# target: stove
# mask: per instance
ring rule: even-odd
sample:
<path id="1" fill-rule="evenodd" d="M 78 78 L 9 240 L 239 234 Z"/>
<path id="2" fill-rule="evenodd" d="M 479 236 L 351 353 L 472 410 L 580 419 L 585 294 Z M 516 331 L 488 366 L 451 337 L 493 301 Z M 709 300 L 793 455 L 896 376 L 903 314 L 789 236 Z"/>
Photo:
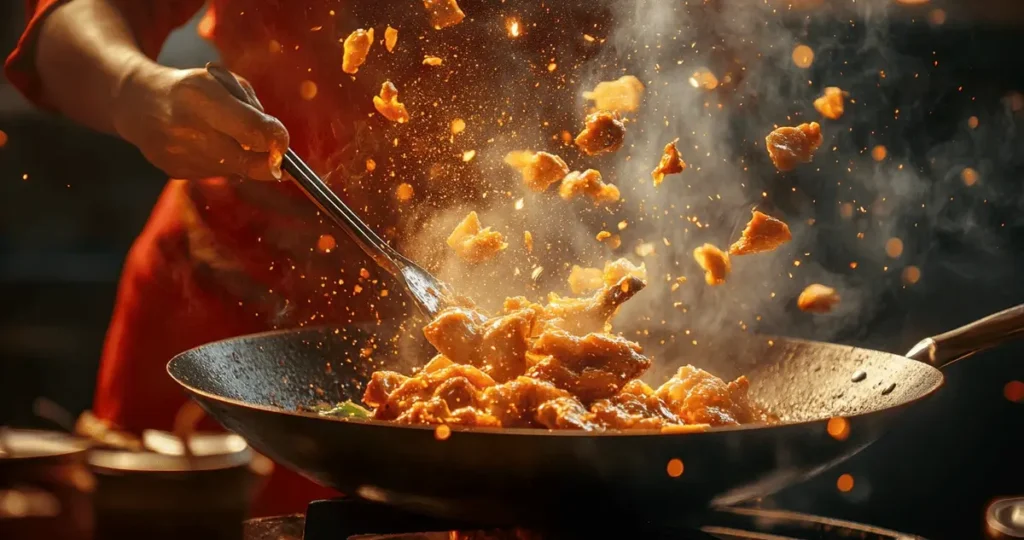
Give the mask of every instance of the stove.
<path id="1" fill-rule="evenodd" d="M 790 512 L 741 507 L 712 510 L 695 525 L 614 524 L 587 516 L 594 523 L 541 531 L 529 531 L 521 529 L 495 529 L 479 524 L 462 523 L 413 515 L 387 506 L 351 499 L 336 499 L 312 502 L 306 514 L 249 520 L 244 525 L 244 540 L 568 540 L 600 538 L 687 540 L 830 540 L 834 539 L 889 540 L 925 540 L 919 537 L 854 523 Z"/>

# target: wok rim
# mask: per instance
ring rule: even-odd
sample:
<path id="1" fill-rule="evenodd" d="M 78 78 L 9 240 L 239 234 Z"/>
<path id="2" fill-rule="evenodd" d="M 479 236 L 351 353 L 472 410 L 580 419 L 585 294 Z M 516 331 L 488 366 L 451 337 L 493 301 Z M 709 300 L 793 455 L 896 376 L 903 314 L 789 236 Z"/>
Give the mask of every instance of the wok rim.
<path id="1" fill-rule="evenodd" d="M 212 345 L 222 344 L 243 339 L 261 339 L 305 332 L 315 332 L 338 327 L 329 325 L 292 329 L 281 329 L 241 335 L 214 341 L 191 348 L 176 355 L 167 363 L 166 370 L 169 376 L 191 395 L 230 406 L 258 410 L 264 412 L 334 422 L 365 426 L 407 429 L 434 432 L 437 425 L 399 424 L 391 421 L 371 419 L 355 419 L 325 416 L 314 413 L 246 402 L 238 399 L 221 396 L 199 389 L 177 377 L 173 371 L 175 364 L 192 353 Z M 653 429 L 613 430 L 594 432 L 579 430 L 558 430 L 534 428 L 500 428 L 465 426 L 446 424 L 453 433 L 555 437 L 601 438 L 617 437 L 682 436 L 690 437 L 716 433 L 759 430 L 778 428 L 805 427 L 827 421 L 833 417 L 774 424 L 743 424 L 736 426 L 713 426 L 703 430 L 681 433 L 665 432 Z M 852 346 L 765 334 L 753 334 L 771 340 L 783 340 L 787 342 L 817 345 L 823 344 L 889 355 L 922 365 L 938 374 L 938 380 L 931 388 L 914 398 L 894 405 L 847 416 L 840 417 L 849 420 L 856 419 L 912 405 L 932 396 L 945 384 L 945 376 L 942 371 L 928 364 L 897 354 Z"/>

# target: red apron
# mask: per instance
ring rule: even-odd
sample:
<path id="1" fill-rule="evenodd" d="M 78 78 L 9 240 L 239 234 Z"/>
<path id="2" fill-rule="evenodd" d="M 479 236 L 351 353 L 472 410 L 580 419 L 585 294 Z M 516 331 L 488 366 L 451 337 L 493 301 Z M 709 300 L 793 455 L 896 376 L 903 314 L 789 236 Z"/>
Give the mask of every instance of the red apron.
<path id="1" fill-rule="evenodd" d="M 318 321 L 355 322 L 385 315 L 373 278 L 360 277 L 362 261 L 338 261 L 316 251 L 317 237 L 330 229 L 320 224 L 305 202 L 293 206 L 297 195 L 290 185 L 214 180 L 200 182 L 170 181 L 144 229 L 127 256 L 103 353 L 93 411 L 96 416 L 130 432 L 171 428 L 175 414 L 187 398 L 165 372 L 166 362 L 178 353 L 207 342 L 280 327 L 293 327 Z M 334 78 L 346 77 L 338 68 L 320 70 L 320 99 L 306 102 L 274 83 L 281 79 L 301 82 L 327 55 L 317 48 L 332 47 L 329 63 L 337 53 L 337 38 L 310 34 L 310 19 L 330 20 L 341 3 L 327 0 L 305 9 L 293 4 L 267 0 L 214 0 L 199 30 L 216 43 L 227 66 L 251 80 L 267 110 L 289 125 L 292 145 L 320 171 L 359 166 L 366 161 L 352 143 L 367 117 L 370 99 L 362 99 L 363 106 L 339 106 L 351 102 Z M 203 0 L 126 0 L 119 2 L 146 53 L 155 58 L 170 31 L 187 21 L 204 4 Z M 44 18 L 65 0 L 28 0 L 30 20 L 21 41 L 6 63 L 7 78 L 35 103 L 48 108 L 34 64 L 34 40 Z M 302 512 L 310 499 L 337 495 L 278 466 L 254 509 L 255 516 Z M 342 196 L 362 210 L 380 230 L 390 230 L 390 198 L 364 193 L 357 186 L 346 186 Z M 351 290 L 359 282 L 364 293 L 357 298 Z M 314 42 L 303 49 L 295 44 L 301 39 Z M 330 108 L 330 116 L 316 108 Z M 337 109 L 350 113 L 340 118 Z"/>

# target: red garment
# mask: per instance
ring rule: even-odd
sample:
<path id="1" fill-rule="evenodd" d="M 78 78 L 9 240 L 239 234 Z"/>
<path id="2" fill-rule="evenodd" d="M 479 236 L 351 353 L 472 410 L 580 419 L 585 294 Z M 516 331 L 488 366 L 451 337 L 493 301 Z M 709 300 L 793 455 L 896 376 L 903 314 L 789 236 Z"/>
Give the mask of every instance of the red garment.
<path id="1" fill-rule="evenodd" d="M 127 257 L 102 357 L 94 408 L 96 416 L 135 433 L 147 428 L 168 429 L 185 396 L 165 372 L 165 364 L 173 355 L 204 343 L 243 334 L 325 320 L 336 322 L 367 320 L 383 310 L 374 280 L 359 277 L 361 267 L 369 265 L 359 257 L 326 257 L 312 249 L 319 235 L 329 232 L 290 185 L 216 179 L 200 182 L 170 181 L 145 228 Z M 340 65 L 336 22 L 341 16 L 341 2 L 330 0 L 304 3 L 274 0 L 214 0 L 200 30 L 215 41 L 228 67 L 251 80 L 268 113 L 279 117 L 290 130 L 292 147 L 321 171 L 359 169 L 366 159 L 353 142 L 366 124 L 371 100 L 363 97 L 358 105 L 351 97 L 353 83 L 333 63 Z M 204 0 L 119 0 L 119 4 L 147 55 L 155 57 L 169 33 L 196 13 Z M 6 71 L 9 80 L 35 103 L 48 108 L 34 64 L 34 42 L 45 17 L 67 0 L 28 0 L 30 20 L 17 48 L 7 60 Z M 255 507 L 256 516 L 303 511 L 308 500 L 334 494 L 278 467 Z M 351 184 L 338 191 L 385 232 L 392 223 L 391 199 Z M 297 86 L 313 72 L 317 73 L 318 100 L 298 100 Z M 360 298 L 351 291 L 357 282 L 366 290 Z M 323 32 L 310 32 L 316 20 L 323 26 Z M 280 80 L 294 83 L 282 88 Z"/>

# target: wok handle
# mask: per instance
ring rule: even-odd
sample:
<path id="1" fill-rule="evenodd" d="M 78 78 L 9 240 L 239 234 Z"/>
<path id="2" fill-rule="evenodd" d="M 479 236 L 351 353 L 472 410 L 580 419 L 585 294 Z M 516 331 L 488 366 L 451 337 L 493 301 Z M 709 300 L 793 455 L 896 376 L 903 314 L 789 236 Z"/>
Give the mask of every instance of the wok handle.
<path id="1" fill-rule="evenodd" d="M 920 341 L 905 355 L 910 358 L 928 363 L 938 368 L 942 367 L 980 351 L 996 346 L 1013 339 L 1024 337 L 1024 303 L 1002 311 L 950 331 Z"/>

